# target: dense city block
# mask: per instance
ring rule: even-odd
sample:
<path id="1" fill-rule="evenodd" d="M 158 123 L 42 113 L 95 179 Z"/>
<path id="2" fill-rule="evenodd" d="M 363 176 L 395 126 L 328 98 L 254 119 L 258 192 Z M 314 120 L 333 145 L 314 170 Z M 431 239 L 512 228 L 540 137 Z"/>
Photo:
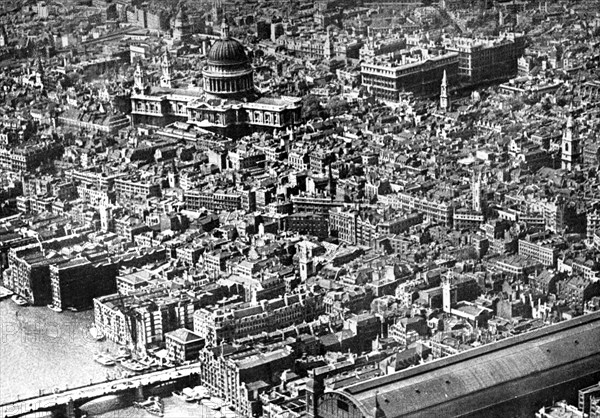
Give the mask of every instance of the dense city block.
<path id="1" fill-rule="evenodd" d="M 93 337 L 119 347 L 121 359 L 97 353 L 96 362 L 122 368 L 106 382 L 170 370 L 188 370 L 198 389 L 173 393 L 189 402 L 199 400 L 225 417 L 391 418 L 398 417 L 600 417 L 600 2 L 596 0 L 406 0 L 402 1 L 354 0 L 15 0 L 0 3 L 0 275 L 3 294 L 26 310 L 42 307 L 60 315 L 91 313 Z M 71 398 L 52 413 L 71 418 L 82 416 L 77 398 Z M 162 415 L 162 400 L 154 397 L 135 403 L 150 414 Z"/>

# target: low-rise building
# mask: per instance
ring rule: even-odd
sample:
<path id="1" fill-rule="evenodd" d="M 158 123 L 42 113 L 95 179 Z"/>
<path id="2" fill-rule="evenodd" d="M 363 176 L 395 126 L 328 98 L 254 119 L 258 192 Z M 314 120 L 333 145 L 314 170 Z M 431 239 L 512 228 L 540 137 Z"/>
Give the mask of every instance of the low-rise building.
<path id="1" fill-rule="evenodd" d="M 184 328 L 180 328 L 165 334 L 165 341 L 167 353 L 167 357 L 172 361 L 181 363 L 187 361 L 198 361 L 200 350 L 204 347 L 205 343 L 204 339 L 189 329 Z"/>

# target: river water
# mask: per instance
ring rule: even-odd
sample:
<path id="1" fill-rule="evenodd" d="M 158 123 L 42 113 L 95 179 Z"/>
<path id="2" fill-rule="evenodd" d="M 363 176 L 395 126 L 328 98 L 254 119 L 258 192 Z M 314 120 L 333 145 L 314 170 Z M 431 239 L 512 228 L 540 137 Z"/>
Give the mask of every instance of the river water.
<path id="1" fill-rule="evenodd" d="M 117 377 L 118 369 L 104 367 L 93 360 L 94 353 L 101 350 L 116 352 L 117 346 L 108 341 L 97 342 L 88 333 L 93 321 L 93 311 L 57 313 L 45 307 L 19 307 L 9 298 L 0 301 L 0 403 L 16 399 L 47 393 L 56 388 L 74 387 Z M 146 417 L 151 415 L 142 410 L 128 406 L 118 399 L 104 399 L 86 407 L 89 416 L 96 416 L 104 418 Z M 200 405 L 188 404 L 174 398 L 165 398 L 165 418 L 210 417 L 214 416 L 213 412 Z"/>
<path id="2" fill-rule="evenodd" d="M 92 339 L 88 332 L 93 320 L 93 311 L 56 313 L 46 307 L 19 307 L 10 298 L 0 301 L 0 377 L 0 402 L 11 400 L 18 396 L 25 397 L 39 394 L 39 390 L 48 391 L 53 389 L 77 386 L 88 384 L 92 381 L 101 381 L 106 379 L 108 370 L 93 360 L 93 356 L 96 351 L 110 347 L 111 343 L 103 342 L 99 343 Z"/>

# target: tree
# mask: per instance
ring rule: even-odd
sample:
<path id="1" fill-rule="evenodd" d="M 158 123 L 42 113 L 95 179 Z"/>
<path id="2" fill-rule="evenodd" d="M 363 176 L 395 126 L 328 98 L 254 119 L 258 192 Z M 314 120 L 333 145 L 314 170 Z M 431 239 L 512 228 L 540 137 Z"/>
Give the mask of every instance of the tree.
<path id="1" fill-rule="evenodd" d="M 337 116 L 343 114 L 349 110 L 349 104 L 345 99 L 338 96 L 333 96 L 328 102 L 326 107 L 328 111 L 331 116 Z"/>
<path id="2" fill-rule="evenodd" d="M 316 118 L 320 116 L 323 109 L 320 104 L 318 97 L 314 95 L 310 94 L 303 97 L 302 110 L 302 117 L 306 120 L 310 120 Z"/>

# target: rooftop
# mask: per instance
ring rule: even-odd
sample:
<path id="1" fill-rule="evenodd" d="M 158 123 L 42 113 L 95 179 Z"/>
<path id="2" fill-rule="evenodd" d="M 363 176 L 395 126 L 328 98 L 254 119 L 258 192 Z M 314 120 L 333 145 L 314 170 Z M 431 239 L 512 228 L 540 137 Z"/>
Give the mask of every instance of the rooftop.
<path id="1" fill-rule="evenodd" d="M 387 418 L 409 416 L 429 410 L 444 411 L 444 416 L 449 416 L 460 407 L 463 412 L 476 410 L 478 405 L 472 404 L 474 397 L 460 400 L 464 395 L 477 392 L 548 370 L 555 369 L 557 374 L 562 366 L 570 368 L 591 362 L 597 365 L 600 358 L 600 347 L 597 343 L 600 339 L 600 311 L 568 321 L 540 329 L 476 348 L 393 374 L 378 378 L 346 388 L 344 392 L 370 413 L 375 407 L 375 397 L 379 396 L 379 404 Z M 502 393 L 502 400 L 508 397 L 507 393 Z"/>

